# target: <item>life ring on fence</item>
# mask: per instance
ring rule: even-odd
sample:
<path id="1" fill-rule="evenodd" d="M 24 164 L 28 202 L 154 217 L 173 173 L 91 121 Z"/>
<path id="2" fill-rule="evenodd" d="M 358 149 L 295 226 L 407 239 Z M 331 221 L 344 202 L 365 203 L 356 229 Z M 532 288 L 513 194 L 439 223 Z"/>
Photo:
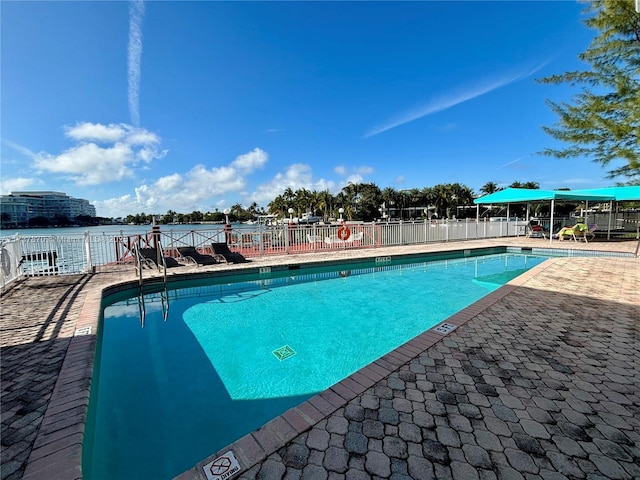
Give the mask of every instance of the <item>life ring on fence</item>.
<path id="1" fill-rule="evenodd" d="M 345 241 L 350 237 L 351 233 L 351 230 L 347 227 L 343 226 L 338 229 L 337 233 L 337 237 L 341 240 Z"/>
<path id="2" fill-rule="evenodd" d="M 9 253 L 7 249 L 3 248 L 2 248 L 1 252 L 1 256 L 2 270 L 5 276 L 6 276 L 10 275 L 12 267 L 11 262 L 11 258 Z"/>

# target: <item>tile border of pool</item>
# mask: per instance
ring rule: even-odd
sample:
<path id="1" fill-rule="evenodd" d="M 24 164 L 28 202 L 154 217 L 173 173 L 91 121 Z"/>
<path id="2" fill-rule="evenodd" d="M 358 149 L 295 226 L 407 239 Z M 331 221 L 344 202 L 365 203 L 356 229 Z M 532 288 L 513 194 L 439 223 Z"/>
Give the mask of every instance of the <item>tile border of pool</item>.
<path id="1" fill-rule="evenodd" d="M 75 332 L 91 329 L 91 334 L 77 334 L 72 337 L 24 473 L 23 479 L 82 479 L 82 450 L 93 372 L 96 356 L 97 338 L 103 301 L 108 296 L 137 286 L 139 281 L 118 279 L 108 284 L 89 288 L 75 326 Z M 268 422 L 260 428 L 197 463 L 194 467 L 178 475 L 175 479 L 205 478 L 202 467 L 224 452 L 232 450 L 242 465 L 242 471 L 246 471 L 291 440 L 346 404 L 428 348 L 445 338 L 446 334 L 437 333 L 433 329 L 444 323 L 453 324 L 458 328 L 550 266 L 552 262 L 543 262 L 484 297 L 329 388 Z M 529 251 L 528 247 L 496 245 L 489 247 L 455 248 L 426 252 L 390 254 L 392 258 L 418 257 L 471 250 L 503 248 L 507 251 Z M 170 276 L 172 281 L 199 276 L 239 275 L 260 267 L 246 264 L 239 268 L 201 272 L 191 271 Z M 335 264 L 374 259 L 374 255 L 370 257 L 344 258 L 328 261 L 317 260 L 282 262 L 281 267 L 303 263 L 307 266 L 331 263 Z M 634 255 L 622 252 L 590 251 L 593 256 L 629 257 Z M 558 249 L 543 249 L 551 252 Z M 150 283 L 159 281 L 155 277 Z M 573 252 L 577 250 L 564 249 Z"/>

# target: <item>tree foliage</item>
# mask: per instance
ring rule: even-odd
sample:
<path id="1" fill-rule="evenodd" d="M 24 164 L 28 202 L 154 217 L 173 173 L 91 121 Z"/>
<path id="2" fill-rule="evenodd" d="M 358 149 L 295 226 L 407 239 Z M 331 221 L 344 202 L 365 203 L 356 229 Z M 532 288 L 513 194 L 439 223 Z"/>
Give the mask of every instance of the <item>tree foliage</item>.
<path id="1" fill-rule="evenodd" d="M 397 190 L 389 186 L 381 190 L 375 183 L 350 183 L 334 195 L 327 190 L 319 191 L 300 188 L 294 191 L 290 186 L 268 203 L 268 212 L 284 219 L 289 218 L 289 208 L 293 209 L 292 216 L 299 217 L 306 213 L 321 216 L 324 222 L 339 218 L 339 209 L 343 208 L 343 218 L 352 221 L 370 221 L 393 218 L 408 220 L 428 217 L 447 218 L 475 217 L 474 194 L 473 190 L 465 185 L 457 183 L 436 185 L 431 187 Z M 151 224 L 154 217 L 159 224 L 210 222 L 222 223 L 227 217 L 216 209 L 216 211 L 203 213 L 196 211 L 185 214 L 169 210 L 163 215 L 155 215 L 142 213 L 126 216 L 125 223 L 140 224 Z M 240 204 L 235 204 L 230 207 L 229 220 L 233 222 L 253 220 L 267 212 L 254 202 L 246 208 Z M 487 182 L 481 189 L 481 193 L 491 193 L 500 189 L 496 182 Z M 509 186 L 523 188 L 539 188 L 538 182 L 522 182 L 516 181 Z"/>
<path id="2" fill-rule="evenodd" d="M 543 127 L 544 131 L 553 137 L 570 145 L 565 148 L 544 150 L 542 154 L 564 158 L 585 156 L 600 164 L 613 167 L 609 172 L 609 178 L 624 177 L 629 184 L 640 183 L 640 13 L 635 11 L 633 0 L 592 0 L 587 3 L 585 25 L 600 31 L 585 52 L 578 56 L 592 67 L 585 71 L 574 71 L 541 79 L 541 83 L 556 84 L 564 83 L 582 86 L 581 92 L 573 98 L 573 104 L 548 101 L 549 106 L 559 117 L 559 122 L 553 127 Z"/>

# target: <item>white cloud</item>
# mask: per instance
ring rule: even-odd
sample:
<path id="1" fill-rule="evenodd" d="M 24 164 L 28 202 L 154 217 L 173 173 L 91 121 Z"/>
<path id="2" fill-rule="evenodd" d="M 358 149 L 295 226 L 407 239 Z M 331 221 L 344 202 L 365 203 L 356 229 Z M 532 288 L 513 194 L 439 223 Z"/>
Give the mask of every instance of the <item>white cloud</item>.
<path id="1" fill-rule="evenodd" d="M 373 173 L 374 169 L 372 167 L 368 166 L 358 166 L 360 167 L 355 167 L 354 170 L 357 174 L 361 175 L 365 175 Z"/>
<path id="2" fill-rule="evenodd" d="M 266 207 L 266 203 L 271 201 L 277 196 L 282 194 L 286 188 L 290 188 L 295 191 L 302 188 L 309 190 L 323 191 L 327 190 L 335 194 L 339 189 L 336 183 L 323 179 L 314 180 L 311 167 L 306 164 L 293 164 L 283 173 L 276 174 L 272 180 L 257 187 L 256 191 L 248 195 L 247 199 L 250 203 L 254 201 Z"/>
<path id="3" fill-rule="evenodd" d="M 348 176 L 346 180 L 346 184 L 352 183 L 353 184 L 357 184 L 364 183 L 363 180 L 363 176 L 359 174 L 353 174 Z"/>
<path id="4" fill-rule="evenodd" d="M 132 152 L 129 146 L 122 144 L 118 144 L 110 148 L 103 148 L 93 143 L 89 143 L 72 148 L 56 156 L 40 154 L 36 161 L 36 168 L 50 172 L 68 174 L 70 179 L 80 185 L 92 185 L 119 180 L 132 176 L 131 172 L 127 167 L 127 160 L 132 157 Z"/>
<path id="5" fill-rule="evenodd" d="M 31 189 L 36 185 L 42 184 L 42 182 L 33 178 L 26 178 L 22 177 L 12 178 L 4 178 L 4 177 L 0 179 L 0 194 L 7 195 L 15 191 L 25 191 Z"/>
<path id="6" fill-rule="evenodd" d="M 213 210 L 211 202 L 218 198 L 231 194 L 241 195 L 246 187 L 246 176 L 253 172 L 256 168 L 261 168 L 268 160 L 268 154 L 261 149 L 257 148 L 235 158 L 229 165 L 209 168 L 198 164 L 186 173 L 175 173 L 159 178 L 153 182 L 141 185 L 135 189 L 135 195 L 122 197 L 104 201 L 96 202 L 96 208 L 100 215 L 112 217 L 142 212 L 151 213 L 164 213 L 169 210 L 181 212 L 190 212 L 195 210 L 206 211 Z M 224 206 L 224 201 L 216 200 L 216 206 Z"/>
<path id="7" fill-rule="evenodd" d="M 141 213 L 141 211 L 134 197 L 130 195 L 124 195 L 119 197 L 105 200 L 91 202 L 96 208 L 97 215 L 100 216 L 116 218 L 121 217 L 125 217 L 130 214 Z"/>
<path id="8" fill-rule="evenodd" d="M 138 210 L 151 211 L 155 213 L 163 213 L 169 209 L 181 212 L 189 212 L 195 210 L 207 211 L 211 208 L 209 201 L 212 197 L 223 196 L 228 193 L 241 191 L 245 186 L 245 180 L 234 168 L 227 166 L 208 169 L 201 165 L 198 165 L 183 175 L 177 173 L 161 178 L 149 185 L 142 185 L 135 189 L 136 199 Z"/>
<path id="9" fill-rule="evenodd" d="M 268 154 L 261 149 L 257 148 L 249 152 L 238 156 L 226 166 L 208 168 L 203 165 L 198 165 L 185 173 L 175 173 L 159 178 L 153 182 L 141 185 L 135 189 L 135 195 L 128 195 L 114 199 L 94 203 L 99 216 L 116 217 L 140 212 L 162 214 L 169 210 L 186 213 L 196 210 L 204 212 L 224 209 L 234 203 L 242 203 L 245 207 L 254 201 L 264 207 L 277 196 L 282 194 L 289 187 L 294 191 L 303 188 L 313 191 L 328 191 L 335 194 L 350 181 L 357 183 L 362 182 L 362 174 L 356 173 L 349 176 L 345 167 L 345 180 L 339 184 L 325 179 L 314 179 L 312 168 L 306 164 L 292 164 L 283 172 L 277 173 L 271 180 L 260 185 L 252 191 L 246 191 L 248 177 L 255 169 L 263 167 L 268 160 Z M 369 173 L 373 170 L 367 166 L 354 169 L 358 172 Z"/>
<path id="10" fill-rule="evenodd" d="M 124 124 L 103 125 L 84 122 L 65 129 L 66 137 L 80 143 L 57 155 L 42 153 L 34 155 L 35 168 L 42 171 L 63 174 L 79 185 L 96 185 L 135 177 L 135 168 L 140 161 L 147 163 L 164 156 L 167 152 L 157 149 L 161 139 L 155 134 L 143 129 Z"/>
<path id="11" fill-rule="evenodd" d="M 375 170 L 369 166 L 364 166 L 354 167 L 349 169 L 344 166 L 338 166 L 333 169 L 335 173 L 340 176 L 345 177 L 347 183 L 362 183 L 365 175 L 371 174 Z"/>
<path id="12" fill-rule="evenodd" d="M 88 141 L 93 141 L 101 143 L 112 143 L 120 141 L 127 133 L 128 126 L 120 124 L 112 124 L 108 125 L 96 124 L 89 122 L 83 122 L 71 127 L 67 125 L 64 129 L 67 137 L 79 142 Z"/>
<path id="13" fill-rule="evenodd" d="M 245 154 L 240 155 L 231 163 L 231 167 L 235 168 L 246 173 L 250 173 L 259 168 L 262 168 L 268 160 L 268 154 L 259 148 L 255 148 L 252 151 Z"/>

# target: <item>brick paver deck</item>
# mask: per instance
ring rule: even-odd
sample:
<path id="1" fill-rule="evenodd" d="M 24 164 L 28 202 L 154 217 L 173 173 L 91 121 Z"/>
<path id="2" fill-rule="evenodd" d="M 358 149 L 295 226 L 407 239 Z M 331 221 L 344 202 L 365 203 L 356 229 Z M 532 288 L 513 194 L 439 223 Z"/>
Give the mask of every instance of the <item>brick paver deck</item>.
<path id="1" fill-rule="evenodd" d="M 456 329 L 445 335 L 430 331 L 230 446 L 244 469 L 238 478 L 281 478 L 342 479 L 375 478 L 411 479 L 432 478 L 481 479 L 640 478 L 640 298 L 640 260 L 632 258 L 565 258 L 548 261 L 450 319 Z M 102 273 L 88 276 L 31 278 L 4 293 L 0 305 L 2 380 L 2 479 L 35 478 L 81 478 L 82 443 L 96 335 L 73 336 L 77 327 L 96 325 L 102 287 L 131 277 L 129 273 Z M 377 250 L 380 255 L 506 244 L 504 240 Z M 635 242 L 558 245 L 564 248 L 634 251 Z M 251 266 L 319 260 L 315 255 L 256 259 Z M 205 479 L 202 467 L 217 455 L 213 455 L 179 477 Z M 540 241 L 517 239 L 512 244 L 541 246 Z M 369 251 L 336 253 L 342 257 L 373 254 Z"/>

